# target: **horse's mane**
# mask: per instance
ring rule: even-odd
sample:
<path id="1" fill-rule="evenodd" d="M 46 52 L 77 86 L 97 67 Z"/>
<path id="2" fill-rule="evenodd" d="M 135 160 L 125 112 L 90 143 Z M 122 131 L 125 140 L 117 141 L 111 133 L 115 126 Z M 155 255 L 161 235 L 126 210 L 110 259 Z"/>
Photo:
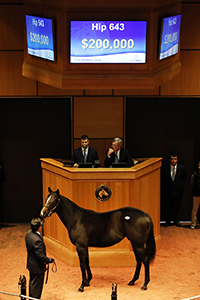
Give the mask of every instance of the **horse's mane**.
<path id="1" fill-rule="evenodd" d="M 71 205 L 77 209 L 84 211 L 88 211 L 95 212 L 94 210 L 86 209 L 78 205 L 72 201 L 68 198 L 62 195 L 60 195 L 60 198 L 63 199 L 64 202 L 68 201 L 68 203 L 69 201 Z"/>

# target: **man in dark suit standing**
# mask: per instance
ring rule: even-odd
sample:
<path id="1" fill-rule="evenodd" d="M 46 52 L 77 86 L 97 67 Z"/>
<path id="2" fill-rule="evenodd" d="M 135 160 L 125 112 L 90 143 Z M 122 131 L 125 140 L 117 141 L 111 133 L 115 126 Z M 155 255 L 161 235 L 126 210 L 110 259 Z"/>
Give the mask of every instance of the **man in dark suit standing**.
<path id="1" fill-rule="evenodd" d="M 54 260 L 53 258 L 48 258 L 46 255 L 46 248 L 42 237 L 40 233 L 41 228 L 42 226 L 41 219 L 39 218 L 34 218 L 31 222 L 31 230 L 28 231 L 26 235 L 25 239 L 27 250 L 27 268 L 29 271 L 30 278 L 29 279 L 29 296 L 31 297 L 40 299 L 42 292 L 44 281 L 44 277 L 46 269 L 46 265 L 55 261 Z"/>
<path id="2" fill-rule="evenodd" d="M 112 142 L 112 146 L 106 151 L 106 157 L 104 163 L 105 167 L 111 167 L 112 163 L 123 162 L 127 163 L 126 164 L 126 167 L 130 167 L 133 166 L 133 161 L 128 149 L 126 149 L 122 148 L 122 141 L 120 138 L 116 137 L 117 138 L 114 138 Z"/>
<path id="3" fill-rule="evenodd" d="M 84 163 L 91 162 L 94 166 L 94 161 L 97 160 L 99 160 L 98 155 L 96 150 L 90 147 L 89 146 L 89 139 L 87 135 L 82 135 L 80 139 L 81 147 L 78 148 L 74 150 L 71 161 L 72 161 L 74 165 L 72 166 L 77 167 L 79 167 L 79 163 Z"/>
<path id="4" fill-rule="evenodd" d="M 164 201 L 165 213 L 164 211 L 165 217 L 165 224 L 164 224 L 167 228 L 170 224 L 172 220 L 176 226 L 180 227 L 182 226 L 179 221 L 179 212 L 182 198 L 183 194 L 183 189 L 185 178 L 186 180 L 187 172 L 185 166 L 182 165 L 178 163 L 178 159 L 177 154 L 173 154 L 171 155 L 170 156 L 170 164 L 167 165 L 162 168 L 162 172 L 161 176 L 162 182 L 162 193 Z"/>

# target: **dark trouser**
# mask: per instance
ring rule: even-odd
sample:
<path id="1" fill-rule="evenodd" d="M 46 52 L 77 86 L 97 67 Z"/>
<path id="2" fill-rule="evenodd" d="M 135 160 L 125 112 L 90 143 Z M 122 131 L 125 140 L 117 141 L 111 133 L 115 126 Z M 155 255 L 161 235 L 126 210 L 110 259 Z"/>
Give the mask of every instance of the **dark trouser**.
<path id="1" fill-rule="evenodd" d="M 167 197 L 165 200 L 165 217 L 166 223 L 170 224 L 170 221 L 174 221 L 175 222 L 179 221 L 179 213 L 181 201 L 182 197 L 175 197 L 171 196 L 173 197 Z"/>
<path id="2" fill-rule="evenodd" d="M 29 296 L 35 298 L 40 299 L 41 297 L 43 287 L 44 279 L 45 272 L 40 274 L 34 274 L 30 272 L 29 289 Z"/>

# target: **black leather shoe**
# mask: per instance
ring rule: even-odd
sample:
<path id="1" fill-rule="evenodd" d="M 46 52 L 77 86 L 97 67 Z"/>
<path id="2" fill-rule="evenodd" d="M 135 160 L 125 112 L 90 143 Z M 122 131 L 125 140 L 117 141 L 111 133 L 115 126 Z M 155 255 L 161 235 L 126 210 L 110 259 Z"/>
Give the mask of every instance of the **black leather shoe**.
<path id="1" fill-rule="evenodd" d="M 175 221 L 177 222 L 174 222 L 174 225 L 178 227 L 183 227 L 183 226 L 179 221 Z"/>
<path id="2" fill-rule="evenodd" d="M 164 223 L 164 227 L 166 227 L 170 226 L 170 223 L 166 222 Z"/>

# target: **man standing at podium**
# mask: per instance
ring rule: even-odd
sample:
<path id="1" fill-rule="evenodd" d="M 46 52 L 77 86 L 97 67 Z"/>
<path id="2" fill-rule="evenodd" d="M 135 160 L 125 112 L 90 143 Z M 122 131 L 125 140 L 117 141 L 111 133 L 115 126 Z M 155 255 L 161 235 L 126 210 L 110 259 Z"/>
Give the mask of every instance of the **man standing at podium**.
<path id="1" fill-rule="evenodd" d="M 133 165 L 133 161 L 128 149 L 126 149 L 122 148 L 122 141 L 119 137 L 115 137 L 112 142 L 112 146 L 106 151 L 106 157 L 104 163 L 105 167 L 111 167 L 113 162 L 114 163 L 122 162 L 126 163 L 126 167 L 132 167 Z"/>
<path id="2" fill-rule="evenodd" d="M 87 135 L 82 135 L 80 139 L 81 147 L 78 148 L 74 150 L 71 161 L 72 161 L 74 165 L 73 166 L 77 168 L 78 166 L 79 168 L 79 163 L 85 163 L 89 162 L 93 164 L 94 166 L 94 161 L 97 160 L 99 160 L 97 151 L 89 146 L 89 139 Z"/>

